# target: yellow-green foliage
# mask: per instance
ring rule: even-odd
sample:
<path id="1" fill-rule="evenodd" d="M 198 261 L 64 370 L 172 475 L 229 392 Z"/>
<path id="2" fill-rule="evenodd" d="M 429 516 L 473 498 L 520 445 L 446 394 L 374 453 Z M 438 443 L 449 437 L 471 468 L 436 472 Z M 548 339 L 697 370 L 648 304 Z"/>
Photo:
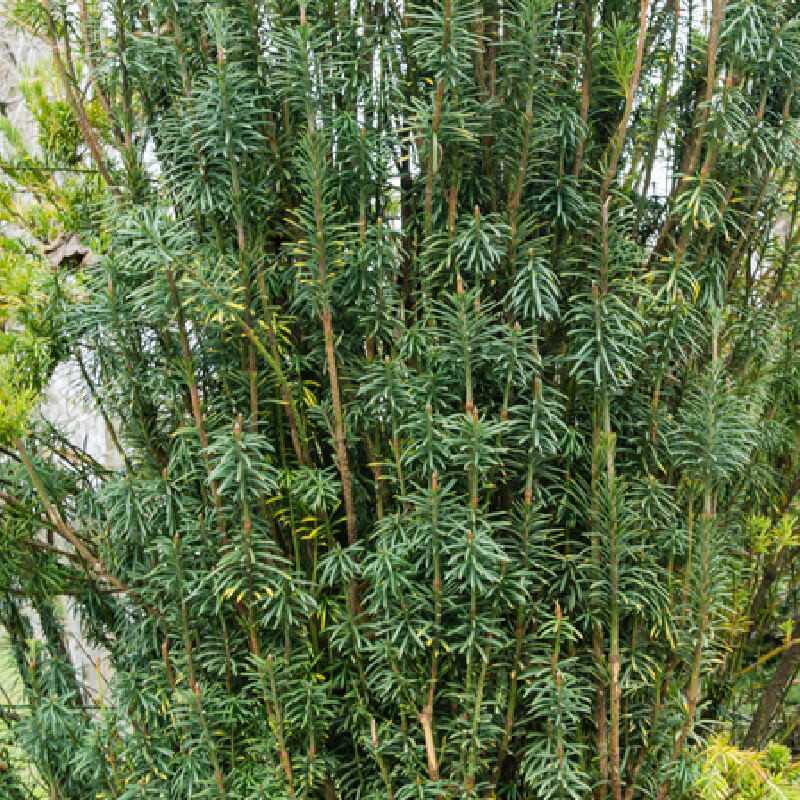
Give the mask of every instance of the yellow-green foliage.
<path id="1" fill-rule="evenodd" d="M 49 368 L 49 339 L 39 332 L 43 298 L 41 289 L 46 276 L 39 261 L 25 254 L 20 244 L 10 239 L 0 239 L 0 442 L 6 442 L 21 434 Z"/>
<path id="2" fill-rule="evenodd" d="M 15 798 L 14 790 L 19 791 L 20 785 L 11 783 L 16 778 L 21 778 L 24 782 L 24 787 L 32 800 L 43 796 L 41 780 L 36 771 L 35 767 L 15 743 L 7 725 L 0 719 L 0 798 Z M 23 704 L 25 699 L 19 672 L 9 645 L 8 638 L 3 632 L 0 636 L 0 697 L 8 704 Z M 14 775 L 9 768 L 13 768 Z"/>
<path id="3" fill-rule="evenodd" d="M 711 738 L 703 755 L 701 773 L 696 786 L 696 797 L 700 800 L 800 800 L 800 766 L 791 763 L 791 752 L 788 747 L 773 742 L 762 751 L 741 750 L 733 746 L 725 735 Z"/>
<path id="4" fill-rule="evenodd" d="M 18 382 L 14 379 L 11 367 L 4 358 L 0 362 L 0 442 L 7 442 L 21 435 L 36 397 L 36 393 L 18 386 Z"/>
<path id="5" fill-rule="evenodd" d="M 47 323 L 48 285 L 52 286 L 54 274 L 43 253 L 44 248 L 62 233 L 80 233 L 85 227 L 85 212 L 99 201 L 103 190 L 97 180 L 81 171 L 69 172 L 71 167 L 81 166 L 85 148 L 77 122 L 49 63 L 45 61 L 33 73 L 20 82 L 20 89 L 36 124 L 38 149 L 7 118 L 0 116 L 0 136 L 4 141 L 5 154 L 0 172 L 0 223 L 8 226 L 9 235 L 0 237 L 0 443 L 7 442 L 22 433 L 52 365 L 52 336 Z M 106 127 L 103 112 L 97 103 L 87 103 L 86 110 L 92 125 L 102 134 Z"/>
<path id="6" fill-rule="evenodd" d="M 74 113 L 67 101 L 61 97 L 60 86 L 48 61 L 43 61 L 34 74 L 20 82 L 20 88 L 28 108 L 36 122 L 39 146 L 47 161 L 55 166 L 70 167 L 80 165 L 86 145 Z M 92 127 L 102 136 L 108 132 L 108 120 L 98 100 L 89 100 L 82 105 Z"/>
<path id="7" fill-rule="evenodd" d="M 40 76 L 39 78 L 22 82 L 21 88 L 28 108 L 31 112 L 37 125 L 39 145 L 43 152 L 50 154 L 57 165 L 72 166 L 79 162 L 83 141 L 75 116 L 67 102 L 61 99 L 54 99 L 48 95 L 46 83 Z"/>
<path id="8" fill-rule="evenodd" d="M 791 513 L 784 513 L 776 524 L 767 517 L 755 516 L 750 521 L 752 533 L 754 552 L 759 555 L 769 555 L 775 558 L 784 548 L 800 546 L 800 535 L 797 524 L 798 520 L 796 515 Z"/>
<path id="9" fill-rule="evenodd" d="M 37 0 L 11 0 L 3 10 L 10 20 L 20 27 L 32 33 L 39 35 L 43 35 L 47 32 L 46 15 L 43 5 Z"/>

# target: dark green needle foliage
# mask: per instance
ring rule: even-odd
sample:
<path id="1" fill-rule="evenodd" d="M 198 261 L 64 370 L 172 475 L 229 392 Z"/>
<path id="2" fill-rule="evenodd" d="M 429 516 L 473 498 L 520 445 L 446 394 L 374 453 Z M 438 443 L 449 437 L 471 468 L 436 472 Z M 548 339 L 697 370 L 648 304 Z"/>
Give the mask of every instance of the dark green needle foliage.
<path id="1" fill-rule="evenodd" d="M 46 286 L 54 355 L 76 365 L 116 458 L 105 466 L 49 425 L 32 420 L 23 439 L 5 438 L 0 457 L 0 617 L 19 691 L 1 703 L 0 794 L 14 798 L 38 789 L 54 800 L 178 798 L 373 800 L 550 800 L 725 797 L 737 763 L 762 768 L 733 745 L 761 750 L 772 738 L 796 747 L 800 699 L 791 683 L 800 666 L 797 499 L 800 494 L 800 193 L 800 6 L 776 0 L 608 0 L 598 3 L 551 0 L 312 0 L 21 2 L 9 7 L 16 21 L 51 45 L 65 113 L 81 133 L 69 162 L 35 183 L 34 200 L 57 205 L 58 172 L 82 163 L 85 190 L 58 219 L 95 252 Z M 101 678 L 66 638 L 65 608 L 99 658 Z M 26 185 L 18 164 L 6 169 L 9 197 Z M 713 732 L 720 738 L 704 763 L 704 742 Z"/>

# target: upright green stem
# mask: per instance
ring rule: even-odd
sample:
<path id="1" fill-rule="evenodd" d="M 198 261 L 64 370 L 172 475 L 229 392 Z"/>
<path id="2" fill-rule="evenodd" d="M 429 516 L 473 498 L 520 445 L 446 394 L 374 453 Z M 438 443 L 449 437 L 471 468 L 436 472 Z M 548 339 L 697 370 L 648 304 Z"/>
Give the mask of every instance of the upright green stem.
<path id="1" fill-rule="evenodd" d="M 442 591 L 441 558 L 438 525 L 439 486 L 437 473 L 431 475 L 429 488 L 434 577 L 432 590 L 434 606 L 434 625 L 430 675 L 426 702 L 419 715 L 424 737 L 428 774 L 429 778 L 434 781 L 439 780 L 439 767 L 436 749 L 435 734 L 434 704 L 438 675 L 442 612 Z"/>
<path id="2" fill-rule="evenodd" d="M 611 789 L 614 800 L 621 800 L 622 793 L 620 763 L 620 710 L 621 698 L 620 675 L 620 652 L 619 629 L 620 624 L 619 601 L 619 553 L 615 463 L 615 434 L 611 431 L 609 394 L 606 389 L 604 399 L 604 445 L 606 453 L 606 475 L 609 504 L 609 570 L 610 598 L 609 625 L 610 733 L 609 750 Z"/>
<path id="3" fill-rule="evenodd" d="M 226 798 L 225 780 L 214 739 L 210 732 L 202 702 L 202 690 L 196 679 L 196 675 L 192 639 L 184 589 L 184 577 L 180 535 L 175 533 L 174 542 L 177 593 L 179 597 L 181 630 L 187 666 L 189 686 L 195 703 L 196 712 L 208 746 L 208 753 L 214 772 L 215 781 L 220 797 Z"/>
<path id="4" fill-rule="evenodd" d="M 287 791 L 292 800 L 296 796 L 292 763 L 287 749 L 283 710 L 279 701 L 274 669 L 274 658 L 270 653 L 264 661 L 265 671 L 268 677 L 271 699 L 272 717 L 279 753 L 279 758 L 287 783 Z"/>
<path id="5" fill-rule="evenodd" d="M 345 508 L 348 543 L 352 545 L 358 538 L 357 520 L 352 491 L 352 479 L 348 452 L 336 354 L 333 324 L 333 314 L 329 296 L 326 234 L 322 193 L 322 173 L 323 165 L 318 161 L 315 165 L 313 187 L 312 185 L 315 234 L 315 254 L 317 270 L 317 280 L 321 297 L 321 318 L 323 329 L 324 345 L 334 416 L 334 437 L 337 465 L 342 483 L 342 490 Z M 315 142 L 317 135 L 311 112 L 309 110 L 309 138 Z M 315 159 L 321 159 L 320 155 L 316 154 Z"/>
<path id="6" fill-rule="evenodd" d="M 514 653 L 510 675 L 508 699 L 505 722 L 497 757 L 493 777 L 493 783 L 495 787 L 500 779 L 503 764 L 508 753 L 513 731 L 519 692 L 519 674 L 521 667 L 527 626 L 526 621 L 527 608 L 521 603 L 516 610 L 514 638 Z M 529 563 L 529 533 L 534 511 L 533 503 L 534 483 L 534 453 L 530 452 L 523 501 L 523 517 L 521 529 L 523 564 L 526 568 Z M 534 399 L 541 400 L 541 379 L 537 376 L 534 380 Z"/>
<path id="7" fill-rule="evenodd" d="M 616 175 L 619 161 L 629 124 L 636 92 L 640 79 L 647 28 L 647 24 L 649 9 L 649 0 L 640 0 L 640 9 L 639 30 L 633 71 L 626 88 L 625 101 L 623 113 L 610 145 L 609 160 L 600 191 L 600 199 L 601 205 L 605 202 L 611 185 Z"/>

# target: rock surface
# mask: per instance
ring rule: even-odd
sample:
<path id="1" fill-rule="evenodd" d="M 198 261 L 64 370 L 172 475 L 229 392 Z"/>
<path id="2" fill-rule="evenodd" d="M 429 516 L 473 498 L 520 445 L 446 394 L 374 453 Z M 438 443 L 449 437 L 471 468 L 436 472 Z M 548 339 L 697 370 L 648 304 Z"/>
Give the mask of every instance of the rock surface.
<path id="1" fill-rule="evenodd" d="M 76 445 L 81 447 L 100 463 L 110 468 L 119 467 L 120 460 L 100 415 L 87 396 L 77 363 L 65 362 L 57 367 L 43 395 L 39 414 L 56 426 Z M 0 112 L 22 133 L 27 147 L 35 152 L 37 145 L 37 133 L 35 120 L 26 106 L 20 88 L 20 80 L 49 54 L 44 44 L 21 31 L 14 29 L 0 17 Z M 63 598 L 62 602 L 69 652 L 88 693 L 95 694 L 104 682 L 103 673 L 107 672 L 104 654 L 91 647 L 82 635 L 80 623 L 69 598 Z M 57 241 L 52 251 L 44 254 L 52 261 L 83 260 L 89 252 L 75 236 L 66 236 Z M 0 136 L 0 159 L 8 154 L 7 145 Z M 15 235 L 14 229 L 5 226 L 4 235 Z"/>

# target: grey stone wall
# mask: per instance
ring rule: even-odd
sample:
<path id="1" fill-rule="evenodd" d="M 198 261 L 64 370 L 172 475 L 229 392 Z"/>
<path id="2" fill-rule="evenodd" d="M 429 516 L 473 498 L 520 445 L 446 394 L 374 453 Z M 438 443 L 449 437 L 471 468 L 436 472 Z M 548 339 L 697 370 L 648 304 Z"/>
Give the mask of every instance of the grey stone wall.
<path id="1" fill-rule="evenodd" d="M 35 121 L 26 107 L 19 88 L 20 78 L 36 67 L 47 51 L 43 43 L 10 26 L 0 14 L 0 112 L 10 120 L 15 127 L 22 131 L 30 147 L 35 148 L 36 138 Z M 0 154 L 4 154 L 5 145 L 0 143 Z"/>
<path id="2" fill-rule="evenodd" d="M 121 460 L 100 414 L 89 398 L 76 362 L 68 361 L 60 364 L 55 370 L 41 400 L 39 414 L 59 429 L 74 444 L 82 449 L 104 466 L 115 469 L 120 467 Z M 90 645 L 81 634 L 79 619 L 74 609 L 70 598 L 61 598 L 60 603 L 63 609 L 68 651 L 88 693 L 93 694 L 102 689 L 109 673 L 106 654 Z M 59 546 L 69 548 L 68 544 L 62 541 Z"/>
<path id="3" fill-rule="evenodd" d="M 42 397 L 39 415 L 56 425 L 75 445 L 83 448 L 100 463 L 111 468 L 119 467 L 120 458 L 113 445 L 101 416 L 87 397 L 87 392 L 76 363 L 66 362 L 57 367 Z M 37 151 L 37 134 L 35 121 L 26 106 L 20 90 L 20 80 L 50 54 L 48 48 L 41 42 L 10 26 L 0 15 L 0 111 L 23 135 L 27 149 Z M 101 689 L 108 672 L 106 655 L 92 648 L 85 640 L 81 632 L 79 620 L 69 598 L 58 598 L 63 611 L 68 649 L 89 693 L 93 694 Z M 8 146 L 0 136 L 0 159 L 8 155 Z M 6 235 L 22 235 L 19 231 L 7 226 L 2 232 Z M 59 547 L 70 548 L 66 542 L 60 542 Z M 22 198 L 23 202 L 33 202 L 33 198 Z"/>

